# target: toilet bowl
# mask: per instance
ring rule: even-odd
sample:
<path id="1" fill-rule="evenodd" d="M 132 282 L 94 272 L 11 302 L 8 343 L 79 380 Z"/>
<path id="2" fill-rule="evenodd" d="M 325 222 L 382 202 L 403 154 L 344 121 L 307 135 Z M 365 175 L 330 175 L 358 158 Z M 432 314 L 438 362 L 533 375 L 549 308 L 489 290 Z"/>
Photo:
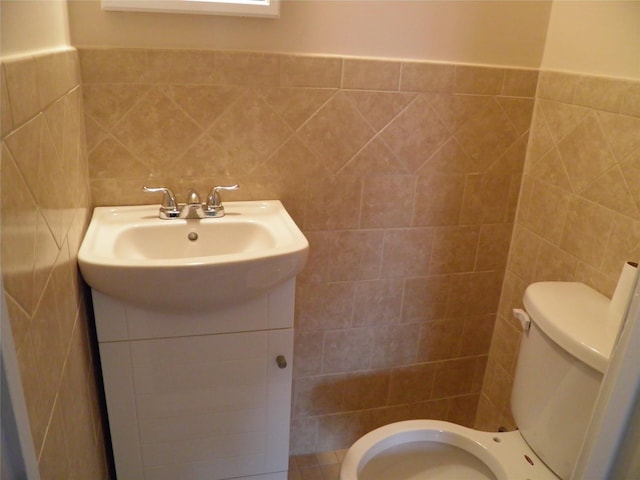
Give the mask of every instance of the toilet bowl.
<path id="1" fill-rule="evenodd" d="M 339 480 L 432 480 L 436 479 L 457 480 L 516 480 L 520 479 L 553 480 L 559 479 L 535 454 L 517 431 L 496 433 L 479 431 L 445 421 L 429 420 L 409 420 L 389 424 L 372 431 L 357 440 L 348 451 L 343 461 Z"/>
<path id="2" fill-rule="evenodd" d="M 524 329 L 511 397 L 511 409 L 519 431 L 497 433 L 483 432 L 448 422 L 433 420 L 411 420 L 393 423 L 374 430 L 357 440 L 349 449 L 341 466 L 340 480 L 472 480 L 481 479 L 504 480 L 568 480 L 574 467 L 616 336 L 618 325 L 612 325 L 607 317 L 609 299 L 584 284 L 573 282 L 542 282 L 528 286 L 523 299 L 525 310 L 513 311 L 522 322 Z"/>

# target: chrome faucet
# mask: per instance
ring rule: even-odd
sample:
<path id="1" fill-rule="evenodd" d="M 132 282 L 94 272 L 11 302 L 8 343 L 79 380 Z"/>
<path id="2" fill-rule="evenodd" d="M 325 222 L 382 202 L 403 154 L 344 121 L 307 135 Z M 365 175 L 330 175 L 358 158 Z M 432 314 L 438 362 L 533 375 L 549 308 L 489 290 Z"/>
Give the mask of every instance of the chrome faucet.
<path id="1" fill-rule="evenodd" d="M 180 210 L 179 218 L 188 219 L 198 219 L 205 218 L 205 213 L 199 196 L 194 190 L 190 190 L 187 196 L 187 200 Z"/>
<path id="2" fill-rule="evenodd" d="M 176 218 L 187 219 L 219 218 L 224 216 L 225 212 L 218 192 L 223 190 L 227 191 L 239 189 L 239 184 L 228 186 L 217 186 L 212 188 L 207 198 L 207 203 L 203 204 L 197 192 L 190 190 L 188 194 L 186 203 L 182 204 L 178 204 L 174 194 L 169 188 L 163 187 L 143 187 L 143 191 L 151 193 L 160 192 L 164 194 L 162 203 L 160 207 L 158 216 L 162 219 L 172 219 Z"/>

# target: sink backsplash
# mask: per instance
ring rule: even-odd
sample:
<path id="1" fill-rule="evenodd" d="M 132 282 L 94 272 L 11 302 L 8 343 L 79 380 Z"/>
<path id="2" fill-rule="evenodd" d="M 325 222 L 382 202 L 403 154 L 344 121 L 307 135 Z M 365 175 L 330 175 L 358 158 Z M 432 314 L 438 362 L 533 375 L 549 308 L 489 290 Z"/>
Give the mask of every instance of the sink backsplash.
<path id="1" fill-rule="evenodd" d="M 140 187 L 151 183 L 172 188 L 178 195 L 191 187 L 205 192 L 213 185 L 240 183 L 242 189 L 224 194 L 226 200 L 280 198 L 312 244 L 308 265 L 298 278 L 296 301 L 296 342 L 291 453 L 303 453 L 343 448 L 365 430 L 391 420 L 420 416 L 446 419 L 469 425 L 474 422 L 507 257 L 537 83 L 538 71 L 427 63 L 234 52 L 84 48 L 80 50 L 92 195 L 94 205 L 150 203 Z"/>

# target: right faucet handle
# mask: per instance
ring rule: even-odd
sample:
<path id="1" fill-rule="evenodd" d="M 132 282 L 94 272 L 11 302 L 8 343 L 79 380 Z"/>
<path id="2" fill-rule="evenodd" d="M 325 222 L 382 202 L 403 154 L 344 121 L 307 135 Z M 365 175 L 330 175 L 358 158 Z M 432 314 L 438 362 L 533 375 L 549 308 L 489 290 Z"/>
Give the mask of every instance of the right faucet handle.
<path id="1" fill-rule="evenodd" d="M 212 188 L 208 196 L 207 201 L 207 207 L 216 207 L 221 205 L 221 201 L 220 196 L 218 193 L 220 191 L 230 191 L 239 189 L 239 184 L 235 184 L 230 186 L 216 186 Z"/>
<path id="2" fill-rule="evenodd" d="M 235 184 L 230 186 L 216 186 L 212 188 L 207 198 L 207 202 L 205 212 L 207 217 L 220 217 L 224 216 L 224 208 L 222 205 L 220 196 L 218 192 L 221 191 L 230 191 L 239 189 L 239 184 Z"/>

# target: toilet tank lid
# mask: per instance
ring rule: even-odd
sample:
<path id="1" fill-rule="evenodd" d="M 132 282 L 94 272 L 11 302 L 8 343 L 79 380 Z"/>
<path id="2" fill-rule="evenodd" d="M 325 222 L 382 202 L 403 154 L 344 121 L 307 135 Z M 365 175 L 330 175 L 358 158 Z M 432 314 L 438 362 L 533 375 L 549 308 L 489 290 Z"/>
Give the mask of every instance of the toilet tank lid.
<path id="1" fill-rule="evenodd" d="M 613 325 L 607 321 L 607 313 L 610 302 L 608 298 L 585 284 L 577 282 L 538 282 L 528 286 L 523 297 L 524 306 L 531 318 L 541 330 L 559 346 L 581 361 L 604 374 L 616 338 L 618 325 Z"/>

